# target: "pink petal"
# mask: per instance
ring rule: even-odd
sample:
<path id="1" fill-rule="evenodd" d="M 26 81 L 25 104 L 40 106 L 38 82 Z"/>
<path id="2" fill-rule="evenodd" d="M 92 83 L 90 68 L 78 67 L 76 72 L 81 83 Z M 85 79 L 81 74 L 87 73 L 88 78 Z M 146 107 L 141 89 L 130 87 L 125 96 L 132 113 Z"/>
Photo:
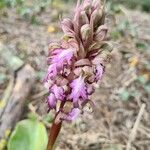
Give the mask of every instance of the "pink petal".
<path id="1" fill-rule="evenodd" d="M 104 71 L 104 67 L 101 65 L 97 65 L 96 68 L 95 80 L 97 81 L 101 79 Z"/>
<path id="2" fill-rule="evenodd" d="M 54 51 L 55 56 L 52 58 L 52 63 L 55 63 L 57 66 L 57 68 L 61 68 L 66 64 L 70 65 L 71 63 L 71 59 L 72 59 L 74 54 L 74 50 L 72 49 L 58 49 Z"/>
<path id="3" fill-rule="evenodd" d="M 57 100 L 63 100 L 65 96 L 64 95 L 64 89 L 62 87 L 55 85 L 51 88 L 51 93 L 52 91 L 55 96 Z"/>
<path id="4" fill-rule="evenodd" d="M 48 69 L 48 77 L 52 77 L 56 76 L 58 71 L 57 68 L 57 64 L 55 63 L 53 64 L 51 64 Z"/>
<path id="5" fill-rule="evenodd" d="M 88 85 L 88 87 L 87 91 L 89 95 L 92 95 L 93 94 L 95 90 L 94 86 L 90 85 Z"/>
<path id="6" fill-rule="evenodd" d="M 52 80 L 47 80 L 47 78 L 44 82 L 44 87 L 49 90 L 49 89 L 52 85 L 53 84 Z"/>
<path id="7" fill-rule="evenodd" d="M 55 108 L 56 106 L 57 99 L 56 98 L 54 94 L 52 93 L 48 96 L 47 101 L 50 108 L 51 109 Z"/>
<path id="8" fill-rule="evenodd" d="M 85 99 L 87 99 L 88 95 L 87 94 L 87 89 L 86 84 L 83 77 L 81 76 L 76 79 L 74 79 L 70 86 L 71 86 L 72 90 L 72 91 L 69 97 L 71 100 L 72 98 L 74 102 L 77 102 L 80 98 Z"/>
<path id="9" fill-rule="evenodd" d="M 68 114 L 66 118 L 65 119 L 65 120 L 70 121 L 71 121 L 77 118 L 81 111 L 81 110 L 77 108 L 73 108 L 71 112 L 69 113 Z"/>
<path id="10" fill-rule="evenodd" d="M 66 18 L 68 19 L 64 19 L 61 23 L 62 29 L 65 34 L 71 37 L 74 37 L 75 35 L 74 31 L 73 30 L 73 25 L 70 19 Z"/>

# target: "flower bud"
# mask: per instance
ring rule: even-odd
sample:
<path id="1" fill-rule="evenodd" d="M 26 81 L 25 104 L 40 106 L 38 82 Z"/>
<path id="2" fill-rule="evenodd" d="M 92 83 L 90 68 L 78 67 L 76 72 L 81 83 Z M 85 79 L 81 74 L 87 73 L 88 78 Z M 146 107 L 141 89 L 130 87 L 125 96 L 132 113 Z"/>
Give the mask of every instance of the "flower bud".
<path id="1" fill-rule="evenodd" d="M 86 24 L 81 27 L 81 32 L 82 40 L 85 41 L 87 40 L 90 34 L 90 31 L 91 29 L 89 24 Z"/>
<path id="2" fill-rule="evenodd" d="M 65 34 L 66 35 L 72 37 L 74 37 L 73 25 L 70 19 L 68 18 L 64 19 L 61 23 L 62 29 Z"/>
<path id="3" fill-rule="evenodd" d="M 87 14 L 91 14 L 91 4 L 90 0 L 85 0 L 83 3 L 83 7 L 82 8 Z"/>
<path id="4" fill-rule="evenodd" d="M 49 48 L 49 51 L 53 50 L 57 48 L 60 48 L 60 45 L 59 44 L 55 42 L 51 42 L 49 45 L 48 50 Z"/>
<path id="5" fill-rule="evenodd" d="M 81 23 L 82 25 L 87 24 L 89 24 L 89 19 L 85 11 L 82 11 L 81 14 Z"/>
<path id="6" fill-rule="evenodd" d="M 101 25 L 97 30 L 95 34 L 94 40 L 99 42 L 104 40 L 106 36 L 108 30 L 106 26 L 105 25 Z"/>
<path id="7" fill-rule="evenodd" d="M 87 59 L 82 59 L 78 60 L 76 63 L 75 61 L 75 65 L 74 63 L 75 67 L 81 67 L 87 65 L 87 66 L 91 66 L 91 62 Z"/>

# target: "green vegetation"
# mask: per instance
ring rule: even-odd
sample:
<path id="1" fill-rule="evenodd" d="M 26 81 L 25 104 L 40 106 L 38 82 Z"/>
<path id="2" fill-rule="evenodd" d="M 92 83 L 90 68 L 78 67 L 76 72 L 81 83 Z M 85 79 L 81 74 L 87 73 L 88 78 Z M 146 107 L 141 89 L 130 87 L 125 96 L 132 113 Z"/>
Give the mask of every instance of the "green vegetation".
<path id="1" fill-rule="evenodd" d="M 118 9 L 118 4 L 124 5 L 125 6 L 131 9 L 139 8 L 140 9 L 144 11 L 150 11 L 150 1 L 148 0 L 107 0 L 107 1 L 109 5 L 110 7 L 111 5 L 111 9 L 117 11 Z"/>
<path id="2" fill-rule="evenodd" d="M 12 133 L 10 137 L 10 139 L 8 145 L 8 150 L 45 150 L 46 148 L 47 143 L 48 139 L 46 129 L 44 125 L 36 120 L 27 119 L 27 120 L 20 121 L 15 128 Z M 42 141 L 41 139 L 42 136 Z"/>
<path id="3" fill-rule="evenodd" d="M 46 7 L 50 7 L 51 1 L 52 0 L 30 0 L 32 1 L 28 0 L 1 0 L 0 3 L 0 10 L 7 8 L 15 8 L 18 14 L 19 14 L 23 17 L 31 21 L 31 23 L 35 24 L 39 23 L 38 22 L 36 18 L 37 14 L 41 13 Z"/>

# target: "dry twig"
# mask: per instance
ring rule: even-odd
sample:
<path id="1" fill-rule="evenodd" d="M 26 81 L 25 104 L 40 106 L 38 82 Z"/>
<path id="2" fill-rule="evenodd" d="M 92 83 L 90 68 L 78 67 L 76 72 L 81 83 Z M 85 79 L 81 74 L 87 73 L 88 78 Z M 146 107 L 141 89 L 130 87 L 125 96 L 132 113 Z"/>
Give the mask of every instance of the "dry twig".
<path id="1" fill-rule="evenodd" d="M 143 103 L 141 107 L 136 120 L 131 132 L 129 138 L 127 145 L 126 150 L 130 150 L 131 148 L 131 144 L 134 140 L 135 139 L 138 127 L 142 118 L 142 114 L 143 115 L 145 110 L 146 104 Z"/>

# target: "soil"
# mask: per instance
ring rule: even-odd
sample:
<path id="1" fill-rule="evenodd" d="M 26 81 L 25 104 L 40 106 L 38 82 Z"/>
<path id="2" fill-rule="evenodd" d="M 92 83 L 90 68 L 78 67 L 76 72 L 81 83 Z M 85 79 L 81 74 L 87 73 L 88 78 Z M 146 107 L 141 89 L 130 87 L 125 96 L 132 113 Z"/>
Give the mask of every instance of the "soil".
<path id="1" fill-rule="evenodd" d="M 106 67 L 106 72 L 100 84 L 96 85 L 97 89 L 95 94 L 91 98 L 96 104 L 92 114 L 89 107 L 84 114 L 71 123 L 64 122 L 58 141 L 56 150 L 106 150 L 104 149 L 113 150 L 122 150 L 127 148 L 127 143 L 131 143 L 131 150 L 149 150 L 150 142 L 150 95 L 148 89 L 150 74 L 148 67 L 150 58 L 150 47 L 146 47 L 138 46 L 142 42 L 146 45 L 150 44 L 150 29 L 149 14 L 138 11 L 134 11 L 123 9 L 121 13 L 113 15 L 108 15 L 108 25 L 110 29 L 110 35 L 114 36 L 115 34 L 114 30 L 120 30 L 120 35 L 117 35 L 118 38 L 112 38 L 112 43 L 114 47 L 112 52 L 112 56 L 110 62 Z M 62 33 L 59 27 L 59 23 L 58 18 L 54 18 L 60 13 L 55 9 L 47 10 L 37 15 L 39 23 L 38 25 L 34 25 L 29 22 L 18 15 L 13 9 L 12 9 L 7 11 L 0 16 L 0 41 L 9 47 L 15 55 L 19 57 L 25 62 L 30 64 L 36 70 L 36 83 L 33 88 L 29 97 L 29 105 L 32 104 L 36 109 L 39 116 L 44 116 L 47 112 L 47 107 L 45 103 L 45 95 L 46 93 L 42 83 L 42 80 L 47 68 L 46 59 L 48 51 L 48 45 L 50 41 L 61 37 Z M 4 74 L 5 76 L 4 80 L 0 81 L 0 97 L 1 97 L 11 77 L 11 72 L 2 59 L 0 59 L 0 74 Z M 134 139 L 130 142 L 130 137 L 132 136 L 134 127 L 140 110 L 143 104 L 147 104 L 145 108 L 139 123 L 136 129 L 136 134 Z M 124 27 L 120 27 L 122 22 L 128 21 L 128 26 Z M 30 111 L 27 107 L 23 118 L 27 116 L 25 115 Z M 52 32 L 47 29 L 51 27 L 56 29 Z M 144 78 L 144 83 L 139 79 Z"/>

